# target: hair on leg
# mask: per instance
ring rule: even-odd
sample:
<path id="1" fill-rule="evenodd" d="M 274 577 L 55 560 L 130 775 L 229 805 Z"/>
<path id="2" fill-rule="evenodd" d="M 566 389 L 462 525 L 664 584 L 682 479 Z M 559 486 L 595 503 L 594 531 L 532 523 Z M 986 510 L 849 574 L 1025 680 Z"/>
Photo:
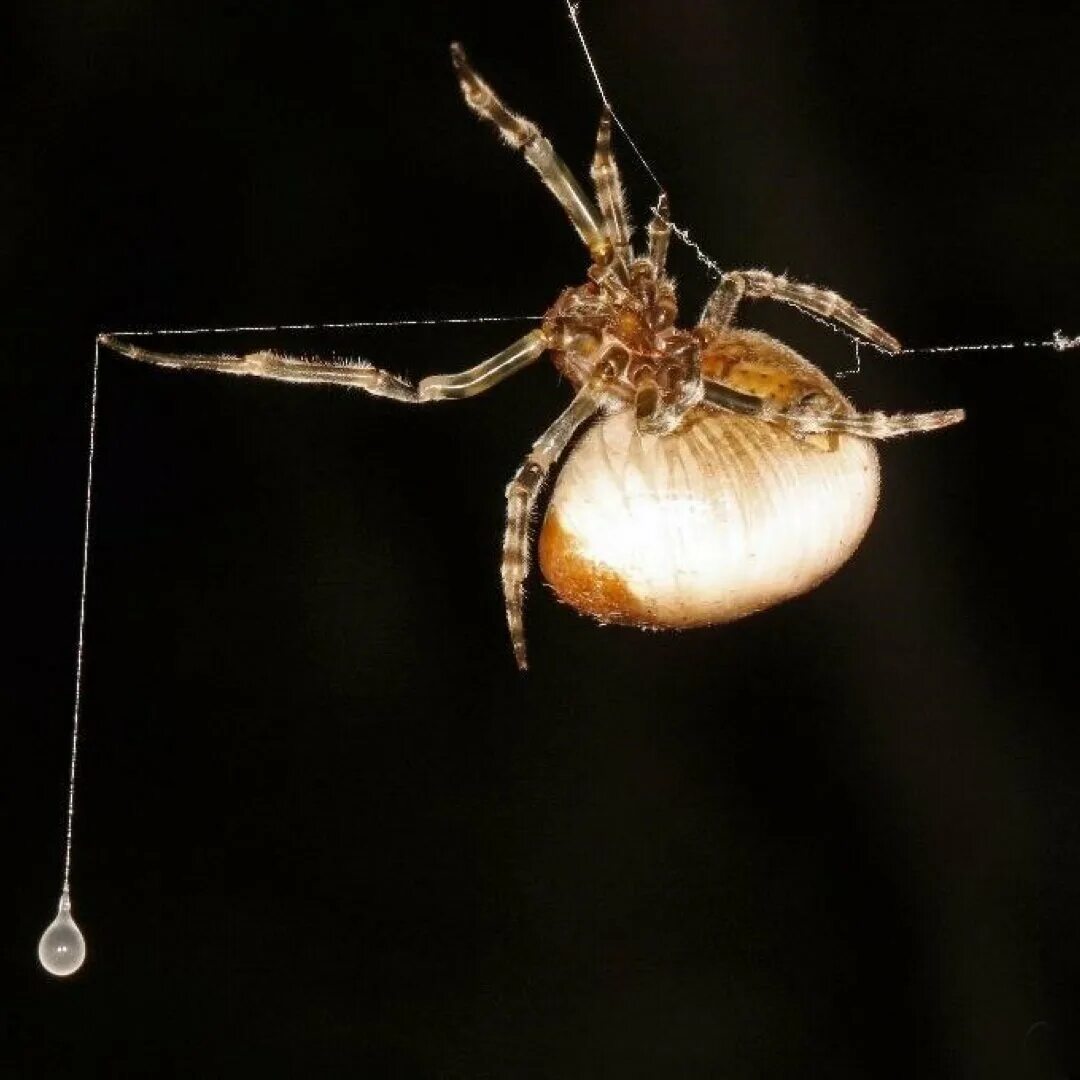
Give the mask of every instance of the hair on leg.
<path id="1" fill-rule="evenodd" d="M 743 299 L 774 299 L 844 326 L 884 351 L 894 354 L 900 350 L 900 343 L 891 335 L 866 317 L 848 301 L 833 291 L 793 281 L 762 269 L 726 272 L 703 309 L 700 324 L 723 330 L 732 324 L 738 306 Z"/>
<path id="2" fill-rule="evenodd" d="M 501 571 L 507 619 L 514 655 L 518 668 L 523 671 L 528 667 L 523 617 L 524 583 L 530 566 L 529 526 L 538 496 L 551 468 L 568 446 L 577 430 L 597 412 L 603 399 L 602 380 L 597 375 L 584 385 L 567 408 L 538 439 L 506 489 L 507 508 Z"/>

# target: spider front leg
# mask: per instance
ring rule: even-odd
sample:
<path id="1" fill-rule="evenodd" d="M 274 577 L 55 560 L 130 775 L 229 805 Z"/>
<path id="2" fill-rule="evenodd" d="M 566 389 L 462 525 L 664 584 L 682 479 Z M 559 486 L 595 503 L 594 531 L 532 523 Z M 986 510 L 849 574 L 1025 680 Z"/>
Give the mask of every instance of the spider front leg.
<path id="1" fill-rule="evenodd" d="M 763 270 L 727 271 L 705 306 L 699 324 L 719 330 L 727 329 L 732 323 L 741 300 L 771 298 L 842 325 L 886 352 L 897 353 L 901 345 L 894 337 L 867 318 L 848 301 L 833 291 L 792 281 L 781 275 L 775 275 Z"/>
<path id="2" fill-rule="evenodd" d="M 129 358 L 163 367 L 260 377 L 285 382 L 331 384 L 361 389 L 371 394 L 404 402 L 416 402 L 416 391 L 406 380 L 375 368 L 366 362 L 329 361 L 288 355 L 270 351 L 260 351 L 243 355 L 188 353 L 176 353 L 146 348 L 117 335 L 103 334 L 98 337 L 99 344 Z"/>
<path id="3" fill-rule="evenodd" d="M 523 617 L 524 582 L 529 571 L 529 526 L 538 496 L 551 468 L 568 446 L 577 430 L 600 409 L 604 397 L 603 378 L 598 374 L 584 385 L 567 408 L 533 445 L 532 449 L 506 488 L 507 512 L 501 567 L 501 573 L 508 625 L 515 659 L 520 671 L 528 669 Z"/>
<path id="4" fill-rule="evenodd" d="M 451 46 L 452 61 L 466 104 L 484 119 L 493 124 L 507 143 L 514 148 L 522 151 L 526 161 L 539 173 L 541 180 L 561 205 L 597 263 L 606 263 L 611 257 L 612 249 L 598 209 L 583 191 L 569 169 L 534 123 L 508 109 L 495 92 L 471 66 L 460 44 L 454 42 Z"/>
<path id="5" fill-rule="evenodd" d="M 240 355 L 220 354 L 176 353 L 150 349 L 114 335 L 102 334 L 98 342 L 129 358 L 165 367 L 258 377 L 294 383 L 329 384 L 364 390 L 370 394 L 409 403 L 465 398 L 481 393 L 523 369 L 541 356 L 548 346 L 546 334 L 538 328 L 494 356 L 461 373 L 429 376 L 421 381 L 418 390 L 404 379 L 363 362 L 332 361 L 265 351 Z"/>
<path id="6" fill-rule="evenodd" d="M 661 192 L 651 220 L 648 226 L 648 251 L 647 256 L 656 277 L 660 277 L 664 274 L 671 227 L 669 215 L 669 201 L 666 192 Z"/>
<path id="7" fill-rule="evenodd" d="M 887 414 L 880 412 L 858 413 L 843 413 L 837 407 L 818 401 L 818 394 L 811 400 L 781 407 L 765 399 L 741 392 L 711 380 L 704 380 L 704 402 L 727 411 L 748 416 L 785 427 L 797 436 L 834 433 L 851 435 L 869 439 L 883 440 L 936 430 L 960 423 L 965 419 L 964 409 L 956 409 L 914 413 Z"/>
<path id="8" fill-rule="evenodd" d="M 474 396 L 482 393 L 525 368 L 542 356 L 549 346 L 547 335 L 541 328 L 529 333 L 494 356 L 467 370 L 453 374 L 427 376 L 419 382 L 418 397 L 421 402 L 427 401 L 459 399 Z"/>
<path id="9" fill-rule="evenodd" d="M 600 120 L 594 157 L 591 168 L 591 175 L 607 233 L 614 247 L 614 255 L 625 273 L 627 259 L 631 256 L 630 243 L 632 233 L 620 173 L 611 142 L 611 113 L 606 108 Z"/>

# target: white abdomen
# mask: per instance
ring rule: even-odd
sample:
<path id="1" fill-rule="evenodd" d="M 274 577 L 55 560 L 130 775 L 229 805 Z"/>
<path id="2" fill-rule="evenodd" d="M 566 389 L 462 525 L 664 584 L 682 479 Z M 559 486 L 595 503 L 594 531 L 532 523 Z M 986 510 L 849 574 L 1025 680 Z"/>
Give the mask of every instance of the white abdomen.
<path id="1" fill-rule="evenodd" d="M 681 432 L 664 437 L 639 435 L 631 410 L 607 417 L 587 432 L 568 457 L 553 490 L 539 540 L 539 562 L 544 575 L 564 602 L 601 620 L 655 627 L 688 627 L 732 620 L 808 591 L 840 567 L 856 549 L 873 517 L 880 487 L 877 450 L 865 440 L 842 435 L 831 450 L 818 439 L 799 441 L 782 428 L 749 418 L 703 410 Z"/>

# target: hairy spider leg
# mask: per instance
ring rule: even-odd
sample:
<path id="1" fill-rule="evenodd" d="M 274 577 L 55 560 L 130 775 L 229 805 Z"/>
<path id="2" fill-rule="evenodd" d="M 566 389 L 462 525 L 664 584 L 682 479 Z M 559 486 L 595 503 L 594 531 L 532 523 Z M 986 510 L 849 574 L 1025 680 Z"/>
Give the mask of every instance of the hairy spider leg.
<path id="1" fill-rule="evenodd" d="M 552 467 L 563 453 L 580 427 L 595 415 L 602 405 L 605 395 L 602 376 L 596 373 L 578 392 L 570 404 L 540 437 L 506 488 L 507 510 L 501 570 L 507 620 L 515 659 L 519 670 L 525 671 L 528 667 L 523 616 L 524 584 L 530 564 L 529 527 L 538 496 Z"/>
<path id="2" fill-rule="evenodd" d="M 811 402 L 779 407 L 765 399 L 741 392 L 707 378 L 704 382 L 704 402 L 727 411 L 781 425 L 799 436 L 830 433 L 846 434 L 868 439 L 882 440 L 931 431 L 961 423 L 966 416 L 962 409 L 943 410 L 920 413 L 885 414 L 881 412 L 849 413 L 823 409 Z"/>
<path id="3" fill-rule="evenodd" d="M 129 358 L 163 367 L 250 376 L 294 383 L 330 384 L 363 390 L 373 395 L 408 403 L 460 399 L 480 394 L 520 371 L 540 357 L 548 346 L 546 335 L 538 328 L 494 356 L 461 373 L 429 376 L 421 381 L 419 391 L 403 378 L 376 368 L 365 362 L 335 361 L 264 351 L 241 355 L 220 354 L 176 353 L 149 349 L 115 335 L 103 334 L 98 339 L 101 344 Z"/>
<path id="4" fill-rule="evenodd" d="M 669 202 L 666 192 L 661 192 L 648 227 L 648 249 L 647 256 L 656 277 L 660 277 L 665 271 L 668 246 L 671 229 L 669 213 Z"/>
<path id="5" fill-rule="evenodd" d="M 542 181 L 563 208 L 596 262 L 605 263 L 611 258 L 611 243 L 607 236 L 599 210 L 581 188 L 573 175 L 535 124 L 507 108 L 487 83 L 471 66 L 461 45 L 454 42 L 451 46 L 452 61 L 465 102 L 477 114 L 494 125 L 504 140 L 512 147 L 522 151 L 526 161 L 538 172 Z"/>
<path id="6" fill-rule="evenodd" d="M 611 113 L 605 108 L 599 124 L 595 152 L 590 172 L 607 233 L 614 247 L 615 258 L 626 268 L 627 262 L 632 256 L 630 245 L 632 230 L 629 220 L 626 199 L 616 158 L 613 151 L 611 137 Z"/>
<path id="7" fill-rule="evenodd" d="M 185 354 L 149 349 L 113 334 L 101 334 L 98 339 L 99 343 L 129 358 L 165 367 L 250 376 L 294 383 L 331 384 L 361 389 L 371 394 L 404 402 L 417 402 L 416 391 L 406 380 L 362 362 L 327 361 L 316 358 L 295 356 L 269 351 L 261 351 L 242 355 L 189 353 Z"/>
<path id="8" fill-rule="evenodd" d="M 792 281 L 781 275 L 776 275 L 763 270 L 727 271 L 704 307 L 699 324 L 723 330 L 731 326 L 738 306 L 742 300 L 768 298 L 783 302 L 844 326 L 886 352 L 895 353 L 900 351 L 900 344 L 894 337 L 867 318 L 848 301 L 833 291 Z"/>

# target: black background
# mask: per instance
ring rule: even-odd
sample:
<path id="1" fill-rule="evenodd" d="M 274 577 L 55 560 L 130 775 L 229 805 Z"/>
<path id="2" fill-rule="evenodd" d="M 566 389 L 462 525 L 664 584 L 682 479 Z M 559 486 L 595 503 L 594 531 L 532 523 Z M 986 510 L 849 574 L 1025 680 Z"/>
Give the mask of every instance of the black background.
<path id="1" fill-rule="evenodd" d="M 668 637 L 593 626 L 533 584 L 527 614 L 534 670 L 519 678 L 509 658 L 497 574 L 504 485 L 529 444 L 568 398 L 550 369 L 531 371 L 480 400 L 416 411 L 349 393 L 166 372 L 103 356 L 73 894 L 90 953 L 79 975 L 58 983 L 37 968 L 34 946 L 59 890 L 92 341 L 97 330 L 541 312 L 586 265 L 576 238 L 531 172 L 464 109 L 450 74 L 446 44 L 457 37 L 507 100 L 537 120 L 580 174 L 590 157 L 599 104 L 561 4 L 18 2 L 0 71 L 0 310 L 6 471 L 3 807 L 5 863 L 0 1076 L 749 1077 L 1040 1077 L 1080 1075 L 1080 743 L 1075 723 L 1077 360 L 1049 349 L 872 359 L 844 388 L 865 408 L 968 407 L 963 429 L 883 448 L 885 492 L 876 523 L 853 562 L 814 594 L 736 625 Z M 582 13 L 615 106 L 670 190 L 674 214 L 724 266 L 764 266 L 839 289 L 912 346 L 1080 334 L 1077 186 L 1080 18 L 989 6 L 591 3 Z M 468 366 L 524 331 L 521 325 L 273 336 L 273 345 L 361 354 L 410 377 Z M 836 372 L 852 360 L 845 340 L 762 304 L 747 314 Z M 682 248 L 675 263 L 690 320 L 710 280 Z M 656 191 L 620 145 L 639 222 Z"/>

